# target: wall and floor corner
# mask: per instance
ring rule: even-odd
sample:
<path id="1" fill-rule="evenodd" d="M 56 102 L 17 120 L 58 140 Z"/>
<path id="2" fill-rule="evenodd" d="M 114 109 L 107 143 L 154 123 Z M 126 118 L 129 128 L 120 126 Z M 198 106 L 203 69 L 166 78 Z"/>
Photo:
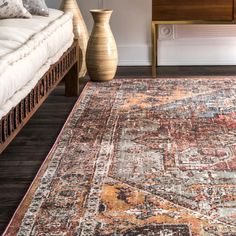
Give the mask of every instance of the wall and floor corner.
<path id="1" fill-rule="evenodd" d="M 174 25 L 164 25 L 160 27 L 159 34 L 160 39 L 158 57 L 159 65 L 236 65 L 236 25 Z M 151 21 L 151 8 L 152 0 L 79 0 L 78 1 L 88 27 L 91 32 L 92 24 L 92 17 L 90 16 L 89 9 L 98 8 L 112 8 L 114 11 L 111 21 L 111 26 L 116 39 L 119 53 L 119 65 L 151 65 L 151 39 L 150 35 Z M 49 6 L 57 9 L 60 5 L 60 1 L 56 0 L 47 0 Z"/>

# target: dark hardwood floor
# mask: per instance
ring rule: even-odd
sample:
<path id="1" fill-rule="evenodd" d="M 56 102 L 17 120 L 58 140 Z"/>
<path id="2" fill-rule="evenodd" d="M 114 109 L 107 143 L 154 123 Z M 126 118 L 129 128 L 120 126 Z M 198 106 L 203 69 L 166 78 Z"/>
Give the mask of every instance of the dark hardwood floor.
<path id="1" fill-rule="evenodd" d="M 25 127 L 3 153 L 0 157 L 0 234 L 2 234 L 23 197 L 30 185 L 42 163 L 50 150 L 59 133 L 77 98 L 69 98 L 64 96 L 64 85 L 62 82 L 54 91 Z M 212 76 L 216 75 L 223 76 L 236 75 L 236 66 L 219 67 L 213 66 L 215 67 L 164 67 L 158 68 L 158 78 L 164 77 L 197 76 Z M 135 78 L 136 77 L 151 77 L 151 67 L 119 67 L 117 75 L 119 77 Z M 81 90 L 88 79 L 87 77 L 81 85 Z"/>

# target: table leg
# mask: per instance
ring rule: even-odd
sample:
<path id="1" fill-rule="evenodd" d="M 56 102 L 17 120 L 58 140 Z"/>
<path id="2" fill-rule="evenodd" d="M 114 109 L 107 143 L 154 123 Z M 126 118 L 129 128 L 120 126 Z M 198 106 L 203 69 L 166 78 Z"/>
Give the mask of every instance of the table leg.
<path id="1" fill-rule="evenodd" d="M 157 63 L 158 65 L 157 58 L 157 42 L 158 36 L 157 38 L 158 30 L 158 24 L 156 22 L 152 22 L 152 31 L 151 29 L 152 33 L 152 74 L 153 78 L 156 78 L 157 76 Z"/>

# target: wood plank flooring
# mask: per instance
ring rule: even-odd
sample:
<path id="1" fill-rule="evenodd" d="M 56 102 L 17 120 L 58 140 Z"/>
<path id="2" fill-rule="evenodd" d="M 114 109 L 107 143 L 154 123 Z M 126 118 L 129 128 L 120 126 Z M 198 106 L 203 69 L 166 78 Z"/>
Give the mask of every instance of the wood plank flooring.
<path id="1" fill-rule="evenodd" d="M 20 202 L 30 185 L 42 163 L 50 150 L 72 108 L 77 99 L 78 98 L 69 98 L 64 96 L 64 85 L 62 82 L 49 97 L 43 105 L 36 113 L 30 121 L 24 128 L 0 157 L 0 236 L 6 227 Z M 222 76 L 236 75 L 236 66 L 228 66 L 226 67 L 162 67 L 158 69 L 158 77 L 169 77 L 192 76 L 203 76 L 224 75 Z M 120 77 L 151 77 L 151 67 L 119 67 L 117 75 Z M 88 79 L 87 77 L 81 85 L 81 90 Z"/>

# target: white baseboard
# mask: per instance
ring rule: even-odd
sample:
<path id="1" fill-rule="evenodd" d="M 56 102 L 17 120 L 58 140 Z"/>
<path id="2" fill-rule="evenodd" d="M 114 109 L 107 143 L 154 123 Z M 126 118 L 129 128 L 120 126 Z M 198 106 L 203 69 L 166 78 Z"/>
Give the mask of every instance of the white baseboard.
<path id="1" fill-rule="evenodd" d="M 151 60 L 150 55 L 151 47 L 148 45 L 121 45 L 123 46 L 118 45 L 119 61 L 119 65 L 122 66 L 147 66 L 151 65 Z"/>

